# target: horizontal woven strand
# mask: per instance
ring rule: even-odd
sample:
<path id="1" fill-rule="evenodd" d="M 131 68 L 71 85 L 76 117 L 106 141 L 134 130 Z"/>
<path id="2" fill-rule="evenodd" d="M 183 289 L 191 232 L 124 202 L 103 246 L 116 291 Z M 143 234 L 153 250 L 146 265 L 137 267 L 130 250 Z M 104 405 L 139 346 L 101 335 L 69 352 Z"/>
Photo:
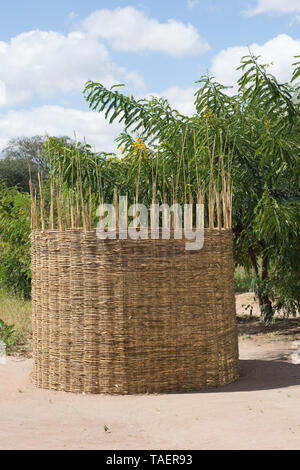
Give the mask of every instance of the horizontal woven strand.
<path id="1" fill-rule="evenodd" d="M 95 231 L 85 232 L 79 230 L 32 232 L 32 264 L 33 330 L 34 361 L 33 380 L 38 387 L 75 392 L 116 394 L 163 393 L 198 390 L 232 382 L 238 378 L 238 347 L 233 278 L 232 233 L 230 229 L 205 229 L 205 241 L 203 249 L 198 251 L 185 251 L 185 240 L 98 240 Z"/>

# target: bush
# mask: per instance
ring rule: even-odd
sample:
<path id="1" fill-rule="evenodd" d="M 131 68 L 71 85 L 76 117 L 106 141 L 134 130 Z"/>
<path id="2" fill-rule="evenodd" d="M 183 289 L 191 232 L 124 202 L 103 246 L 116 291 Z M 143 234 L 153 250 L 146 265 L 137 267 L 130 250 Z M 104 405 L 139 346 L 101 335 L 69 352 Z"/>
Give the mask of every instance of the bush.
<path id="1" fill-rule="evenodd" d="M 23 159 L 14 159 L 6 158 L 0 161 L 0 179 L 4 180 L 8 187 L 13 187 L 18 185 L 20 189 L 24 191 L 29 192 L 29 176 L 28 162 Z M 36 164 L 32 162 L 29 163 L 31 170 L 32 180 L 37 186 L 38 182 L 38 168 Z"/>
<path id="2" fill-rule="evenodd" d="M 24 298 L 30 298 L 31 286 L 30 253 L 30 216 L 31 212 L 30 205 L 30 198 L 29 194 L 20 192 L 17 187 L 8 188 L 4 183 L 0 183 L 0 284 L 9 292 L 20 295 Z"/>
<path id="3" fill-rule="evenodd" d="M 4 340 L 6 344 L 8 354 L 21 353 L 27 355 L 31 350 L 32 325 L 31 320 L 31 301 L 21 299 L 17 296 L 10 295 L 0 289 L 0 325 L 3 321 L 3 327 L 0 326 L 0 340 Z M 14 325 L 14 327 L 10 329 L 10 325 Z"/>
<path id="4" fill-rule="evenodd" d="M 254 274 L 252 270 L 247 271 L 244 267 L 238 266 L 235 270 L 234 281 L 235 279 L 235 288 L 236 292 L 240 293 L 249 292 L 253 292 L 255 287 L 255 278 Z"/>
<path id="5" fill-rule="evenodd" d="M 14 325 L 7 325 L 4 321 L 0 319 L 0 341 L 4 342 L 7 347 L 8 348 L 9 348 L 15 344 L 16 339 L 16 333 L 14 327 Z"/>

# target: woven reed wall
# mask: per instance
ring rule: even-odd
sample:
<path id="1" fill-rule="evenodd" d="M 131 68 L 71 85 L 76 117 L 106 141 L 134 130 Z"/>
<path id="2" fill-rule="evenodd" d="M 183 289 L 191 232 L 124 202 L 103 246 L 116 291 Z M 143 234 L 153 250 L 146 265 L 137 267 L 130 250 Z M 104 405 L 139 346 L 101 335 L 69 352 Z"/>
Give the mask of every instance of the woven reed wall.
<path id="1" fill-rule="evenodd" d="M 238 376 L 238 354 L 233 275 L 232 244 L 232 230 L 205 229 L 205 247 L 198 251 L 185 251 L 185 240 L 99 240 L 94 231 L 85 233 L 80 230 L 32 232 L 32 274 L 34 363 L 33 380 L 38 387 L 75 392 L 125 394 L 192 391 L 233 382 Z"/>

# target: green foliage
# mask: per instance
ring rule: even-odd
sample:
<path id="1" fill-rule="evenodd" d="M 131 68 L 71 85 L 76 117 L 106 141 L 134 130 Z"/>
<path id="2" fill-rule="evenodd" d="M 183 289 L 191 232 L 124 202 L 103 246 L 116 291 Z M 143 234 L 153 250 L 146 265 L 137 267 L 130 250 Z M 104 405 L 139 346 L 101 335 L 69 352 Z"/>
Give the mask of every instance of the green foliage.
<path id="1" fill-rule="evenodd" d="M 299 253 L 300 243 L 299 226 L 300 204 L 300 108 L 293 100 L 296 85 L 292 85 L 300 75 L 300 61 L 295 62 L 292 82 L 280 84 L 268 71 L 268 64 L 259 64 L 259 58 L 251 55 L 242 58 L 237 93 L 229 96 L 227 88 L 204 75 L 198 82 L 199 88 L 195 96 L 196 115 L 190 117 L 184 116 L 171 108 L 166 100 L 154 98 L 136 101 L 132 96 L 128 97 L 113 89 L 108 90 L 100 83 L 88 82 L 84 92 L 90 108 L 101 112 L 112 122 L 117 119 L 125 124 L 125 131 L 117 140 L 131 156 L 132 152 L 132 132 L 141 131 L 146 145 L 157 153 L 159 160 L 159 172 L 164 175 L 157 189 L 160 194 L 166 193 L 168 202 L 174 195 L 174 181 L 179 184 L 176 188 L 176 199 L 181 202 L 186 196 L 186 191 L 195 198 L 199 185 L 199 178 L 207 185 L 210 171 L 208 153 L 214 146 L 216 157 L 226 146 L 232 153 L 232 165 L 231 170 L 234 188 L 233 209 L 233 227 L 236 263 L 248 270 L 253 268 L 255 279 L 255 291 L 259 300 L 262 316 L 267 321 L 271 321 L 275 311 L 281 309 L 287 314 L 295 314 L 300 306 L 300 292 Z M 147 203 L 147 188 L 151 179 L 148 159 L 143 159 L 141 167 L 131 160 L 132 168 L 126 175 L 127 185 L 132 187 L 131 179 L 137 178 L 137 167 L 143 175 L 143 193 L 141 202 Z M 188 168 L 189 182 L 185 182 L 183 167 Z M 182 158 L 181 171 L 177 171 Z"/>
<path id="2" fill-rule="evenodd" d="M 3 149 L 0 155 L 0 180 L 4 181 L 8 187 L 18 186 L 21 191 L 29 192 L 29 167 L 30 169 L 32 181 L 35 186 L 38 186 L 38 169 L 40 168 L 41 175 L 45 177 L 45 170 L 47 163 L 47 154 L 44 149 L 47 138 L 42 136 L 37 135 L 32 137 L 20 137 L 9 140 L 7 147 Z M 59 142 L 71 145 L 76 143 L 68 137 L 56 137 L 55 139 Z"/>
<path id="3" fill-rule="evenodd" d="M 26 298 L 30 298 L 30 281 L 31 277 L 30 266 L 30 198 L 28 194 L 20 192 L 18 187 L 8 188 L 4 183 L 0 183 L 0 284 L 9 291 L 20 295 Z"/>
<path id="4" fill-rule="evenodd" d="M 12 187 L 17 186 L 22 190 L 29 193 L 29 170 L 28 161 L 21 159 L 14 159 L 6 158 L 0 161 L 0 179 L 4 181 L 8 187 Z M 33 182 L 36 186 L 38 183 L 38 167 L 35 163 L 29 162 Z"/>
<path id="5" fill-rule="evenodd" d="M 244 267 L 238 266 L 235 270 L 234 278 L 235 284 L 235 288 L 236 292 L 240 293 L 249 292 L 253 292 L 255 287 L 255 276 L 252 269 L 248 271 Z"/>
<path id="6" fill-rule="evenodd" d="M 20 137 L 11 139 L 1 153 L 0 166 L 0 180 L 4 181 L 8 187 L 18 186 L 23 191 L 29 192 L 29 166 L 31 172 L 33 183 L 38 184 L 38 165 L 42 169 L 44 165 L 44 161 L 42 156 L 43 146 L 45 138 L 39 135 L 31 137 Z"/>
<path id="7" fill-rule="evenodd" d="M 142 99 L 137 101 L 131 96 L 127 97 L 114 89 L 124 85 L 117 85 L 108 90 L 101 84 L 88 81 L 85 88 L 84 93 L 89 106 L 93 110 L 104 111 L 105 118 L 111 123 L 117 119 L 119 123 L 124 123 L 125 131 L 129 129 L 134 133 L 139 131 L 143 133 L 143 137 L 146 139 L 152 135 L 152 138 L 160 137 L 164 134 L 169 134 L 170 128 L 179 121 L 183 120 L 185 116 L 181 116 L 179 112 L 171 108 L 167 100 L 160 98 L 152 97 L 149 99 Z"/>
<path id="8" fill-rule="evenodd" d="M 14 325 L 14 333 L 9 338 L 7 342 L 7 352 L 10 353 L 21 352 L 27 354 L 27 352 L 31 350 L 32 326 L 31 317 L 31 302 L 27 300 L 26 301 L 17 296 L 11 295 L 0 289 L 0 317 L 6 325 Z"/>
<path id="9" fill-rule="evenodd" d="M 46 138 L 42 136 L 37 135 L 32 137 L 19 137 L 11 139 L 8 143 L 6 147 L 1 152 L 1 157 L 8 158 L 12 160 L 18 160 L 18 159 L 31 161 L 37 164 L 42 164 L 42 157 L 41 159 L 42 150 L 45 139 Z"/>
<path id="10" fill-rule="evenodd" d="M 3 341 L 6 345 L 7 347 L 11 347 L 14 343 L 15 342 L 16 334 L 14 327 L 14 325 L 7 325 L 4 321 L 0 319 L 0 341 Z"/>

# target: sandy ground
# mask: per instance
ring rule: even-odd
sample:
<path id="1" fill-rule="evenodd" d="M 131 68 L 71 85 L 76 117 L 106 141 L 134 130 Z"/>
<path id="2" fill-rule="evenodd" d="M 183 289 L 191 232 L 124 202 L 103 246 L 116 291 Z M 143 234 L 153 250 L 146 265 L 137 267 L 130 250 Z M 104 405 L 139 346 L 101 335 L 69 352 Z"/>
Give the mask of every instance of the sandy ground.
<path id="1" fill-rule="evenodd" d="M 6 365 L 0 365 L 0 449 L 154 449 L 300 449 L 300 365 L 294 365 L 289 362 L 291 342 L 242 335 L 240 339 L 240 363 L 241 377 L 236 383 L 202 393 L 142 396 L 103 396 L 77 395 L 36 389 L 31 383 L 29 377 L 32 366 L 32 359 L 9 358 Z M 104 432 L 104 424 L 108 427 L 110 432 Z"/>

